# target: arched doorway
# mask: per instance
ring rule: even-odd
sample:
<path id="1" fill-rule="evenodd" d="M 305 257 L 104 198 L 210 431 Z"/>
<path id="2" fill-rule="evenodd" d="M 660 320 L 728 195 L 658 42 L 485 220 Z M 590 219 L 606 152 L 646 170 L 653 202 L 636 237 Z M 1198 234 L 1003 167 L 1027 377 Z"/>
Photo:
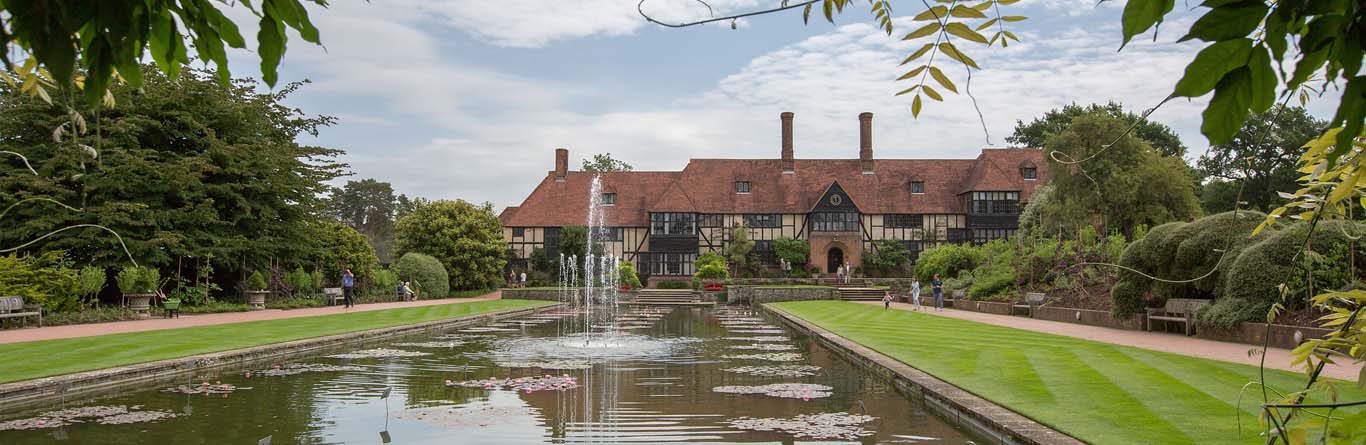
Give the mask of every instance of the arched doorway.
<path id="1" fill-rule="evenodd" d="M 844 253 L 839 247 L 831 247 L 827 253 L 827 273 L 836 273 L 838 269 L 844 262 Z"/>

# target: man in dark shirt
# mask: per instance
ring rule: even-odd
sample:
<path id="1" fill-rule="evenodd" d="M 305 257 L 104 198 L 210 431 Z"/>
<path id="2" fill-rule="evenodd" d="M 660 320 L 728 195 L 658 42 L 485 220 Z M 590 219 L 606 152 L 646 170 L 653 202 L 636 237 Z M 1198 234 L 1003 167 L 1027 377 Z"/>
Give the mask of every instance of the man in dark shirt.
<path id="1" fill-rule="evenodd" d="M 943 307 L 943 283 L 940 278 L 940 274 L 935 274 L 931 283 L 933 291 L 934 304 L 937 311 L 942 311 Z"/>

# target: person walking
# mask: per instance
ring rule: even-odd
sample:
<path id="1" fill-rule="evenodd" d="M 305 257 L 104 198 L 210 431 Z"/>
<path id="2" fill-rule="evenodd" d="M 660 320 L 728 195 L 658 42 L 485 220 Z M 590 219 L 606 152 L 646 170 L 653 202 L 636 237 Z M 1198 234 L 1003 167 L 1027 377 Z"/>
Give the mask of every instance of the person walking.
<path id="1" fill-rule="evenodd" d="M 921 305 L 920 296 L 920 283 L 917 278 L 913 278 L 911 288 L 911 294 L 913 306 L 913 310 L 919 311 L 923 309 Z"/>
<path id="2" fill-rule="evenodd" d="M 347 267 L 342 276 L 342 284 L 344 296 L 345 308 L 351 308 L 354 304 L 354 292 L 355 278 L 351 270 Z"/>
<path id="3" fill-rule="evenodd" d="M 892 302 L 893 298 L 890 292 L 885 292 L 883 297 L 882 300 L 884 304 L 884 309 L 889 309 L 890 307 L 890 303 Z"/>
<path id="4" fill-rule="evenodd" d="M 513 288 L 517 287 L 518 282 L 517 277 L 517 271 L 510 269 L 507 284 L 508 282 L 508 287 L 513 287 Z"/>
<path id="5" fill-rule="evenodd" d="M 520 282 L 519 287 L 524 289 L 527 285 L 527 276 L 525 271 L 520 272 Z"/>
<path id="6" fill-rule="evenodd" d="M 931 282 L 935 307 L 937 311 L 942 311 L 943 307 L 943 283 L 940 278 L 940 274 L 934 274 L 932 284 Z"/>

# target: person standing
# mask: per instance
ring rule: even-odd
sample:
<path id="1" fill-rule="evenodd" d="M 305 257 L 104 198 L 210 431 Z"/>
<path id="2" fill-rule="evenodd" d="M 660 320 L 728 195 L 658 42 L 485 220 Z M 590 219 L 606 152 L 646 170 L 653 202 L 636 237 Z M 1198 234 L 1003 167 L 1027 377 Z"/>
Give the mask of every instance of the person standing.
<path id="1" fill-rule="evenodd" d="M 851 276 L 853 272 L 851 266 L 846 259 L 843 266 L 845 271 L 844 278 L 844 284 L 848 284 Z"/>
<path id="2" fill-rule="evenodd" d="M 517 271 L 510 269 L 507 284 L 508 282 L 508 287 L 513 287 L 513 288 L 517 287 L 518 282 L 517 277 Z"/>
<path id="3" fill-rule="evenodd" d="M 520 282 L 519 287 L 524 289 L 527 285 L 527 276 L 525 271 L 520 272 Z"/>
<path id="4" fill-rule="evenodd" d="M 351 270 L 348 268 L 344 270 L 342 278 L 342 284 L 344 296 L 345 307 L 348 308 L 352 307 L 354 303 L 354 291 L 355 279 Z"/>
<path id="5" fill-rule="evenodd" d="M 884 304 L 884 309 L 889 309 L 890 307 L 890 302 L 891 302 L 893 298 L 891 294 L 889 292 L 885 292 L 883 297 L 882 300 Z"/>
<path id="6" fill-rule="evenodd" d="M 913 305 L 913 310 L 917 311 L 922 310 L 920 299 L 920 284 L 917 278 L 913 277 L 911 287 L 911 294 Z"/>
<path id="7" fill-rule="evenodd" d="M 940 278 L 940 274 L 934 274 L 932 284 L 931 282 L 935 307 L 937 311 L 942 311 L 943 307 L 943 299 L 942 295 L 943 291 L 943 283 Z"/>
<path id="8" fill-rule="evenodd" d="M 844 281 L 845 274 L 846 272 L 843 264 L 840 264 L 837 268 L 836 284 L 841 283 Z"/>

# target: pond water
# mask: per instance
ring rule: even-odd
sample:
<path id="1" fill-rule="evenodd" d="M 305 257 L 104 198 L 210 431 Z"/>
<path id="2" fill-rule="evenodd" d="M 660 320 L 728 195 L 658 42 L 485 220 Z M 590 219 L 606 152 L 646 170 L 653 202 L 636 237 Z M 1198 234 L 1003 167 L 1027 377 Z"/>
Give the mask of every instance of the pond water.
<path id="1" fill-rule="evenodd" d="M 434 444 L 625 443 L 971 443 L 972 437 L 928 413 L 920 403 L 903 397 L 886 383 L 863 372 L 812 341 L 744 309 L 624 308 L 592 317 L 564 312 L 530 315 L 485 326 L 384 341 L 243 368 L 219 369 L 146 385 L 146 389 L 0 414 L 0 444 L 78 443 L 255 444 L 269 435 L 274 444 L 376 443 Z"/>

